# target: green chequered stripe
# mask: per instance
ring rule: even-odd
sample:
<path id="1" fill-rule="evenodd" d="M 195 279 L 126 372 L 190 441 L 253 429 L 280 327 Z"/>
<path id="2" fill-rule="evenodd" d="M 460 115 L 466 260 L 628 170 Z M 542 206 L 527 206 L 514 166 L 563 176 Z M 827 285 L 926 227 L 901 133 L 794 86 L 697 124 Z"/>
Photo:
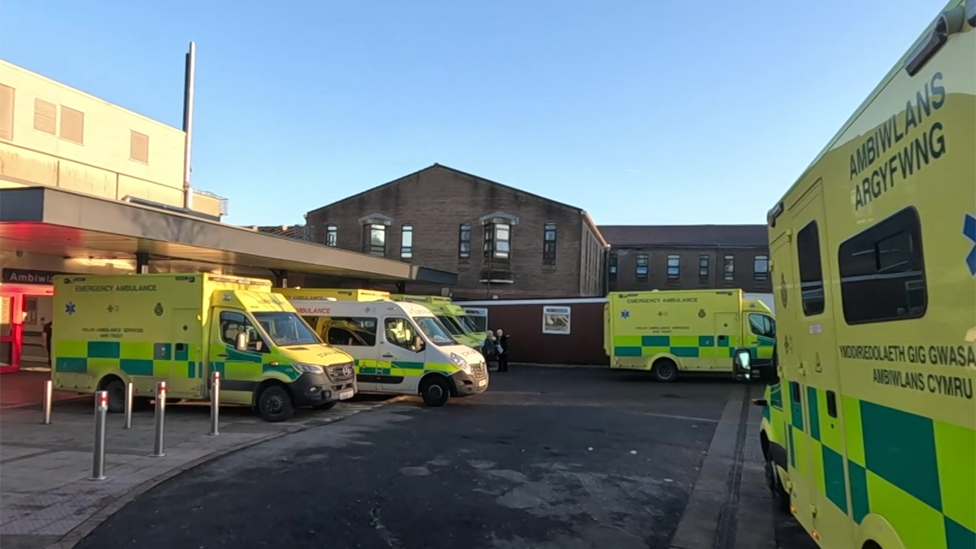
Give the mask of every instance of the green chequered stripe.
<path id="1" fill-rule="evenodd" d="M 56 341 L 54 372 L 63 373 L 102 375 L 111 371 L 119 370 L 130 376 L 145 376 L 172 377 L 184 372 L 187 378 L 203 377 L 202 365 L 190 343 L 154 342 L 80 341 Z"/>
<path id="2" fill-rule="evenodd" d="M 907 548 L 959 549 L 976 547 L 976 469 L 972 462 L 976 449 L 976 431 L 853 397 L 838 397 L 837 407 L 843 414 L 844 430 L 837 428 L 839 421 L 828 414 L 826 391 L 808 385 L 806 389 L 808 430 L 804 431 L 803 417 L 792 414 L 789 440 L 791 461 L 794 453 L 792 446 L 802 438 L 812 445 L 810 453 L 818 489 L 839 509 L 859 524 L 868 513 L 876 513 L 885 517 L 898 532 Z"/>
<path id="3" fill-rule="evenodd" d="M 664 353 L 668 353 L 677 357 L 694 358 L 732 357 L 739 340 L 739 336 L 711 335 L 640 335 L 636 336 L 614 336 L 614 352 L 617 357 L 648 357 Z"/>
<path id="4" fill-rule="evenodd" d="M 406 377 L 420 377 L 429 372 L 437 372 L 451 374 L 459 369 L 453 364 L 439 363 L 429 363 L 410 361 L 381 361 L 373 359 L 355 359 L 354 363 L 357 374 L 376 375 L 393 375 L 393 370 L 398 370 L 397 375 L 402 375 Z"/>

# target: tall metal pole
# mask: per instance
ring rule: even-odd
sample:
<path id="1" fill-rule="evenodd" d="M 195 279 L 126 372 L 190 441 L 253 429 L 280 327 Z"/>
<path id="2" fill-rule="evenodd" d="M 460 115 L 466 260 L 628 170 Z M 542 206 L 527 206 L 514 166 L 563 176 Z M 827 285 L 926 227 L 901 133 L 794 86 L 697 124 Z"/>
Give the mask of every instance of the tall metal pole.
<path id="1" fill-rule="evenodd" d="M 125 405 L 124 410 L 125 419 L 124 422 L 124 429 L 131 429 L 132 423 L 133 399 L 133 382 L 126 383 Z"/>
<path id="2" fill-rule="evenodd" d="M 191 184 L 191 160 L 193 125 L 193 113 L 195 78 L 195 59 L 196 51 L 194 42 L 189 42 L 189 52 L 186 55 L 184 96 L 183 130 L 185 134 L 184 159 L 184 207 L 192 210 L 193 200 L 193 190 Z"/>
<path id="3" fill-rule="evenodd" d="M 47 425 L 51 423 L 52 410 L 53 392 L 53 381 L 49 379 L 45 383 L 45 387 L 43 399 L 43 424 Z"/>
<path id="4" fill-rule="evenodd" d="M 96 392 L 94 416 L 94 442 L 92 472 L 89 480 L 103 480 L 106 478 L 104 474 L 105 460 L 105 433 L 108 404 L 108 392 L 103 390 Z"/>
<path id="5" fill-rule="evenodd" d="M 155 420 L 154 447 L 151 457 L 161 457 L 165 456 L 164 449 L 164 421 L 166 398 L 166 381 L 160 381 L 156 383 L 155 408 Z"/>
<path id="6" fill-rule="evenodd" d="M 214 371 L 211 376 L 211 427 L 209 435 L 219 435 L 219 403 L 220 381 L 220 375 L 219 371 Z"/>

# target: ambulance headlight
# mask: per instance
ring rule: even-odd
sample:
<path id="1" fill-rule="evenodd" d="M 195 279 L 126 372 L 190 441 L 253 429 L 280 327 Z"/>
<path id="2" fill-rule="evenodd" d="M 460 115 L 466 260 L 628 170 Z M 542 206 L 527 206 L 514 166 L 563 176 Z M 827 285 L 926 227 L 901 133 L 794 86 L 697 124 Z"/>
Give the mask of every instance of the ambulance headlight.
<path id="1" fill-rule="evenodd" d="M 298 371 L 303 373 L 318 374 L 322 374 L 325 372 L 321 366 L 313 364 L 301 363 L 295 362 L 292 366 Z"/>
<path id="2" fill-rule="evenodd" d="M 461 356 L 455 353 L 451 353 L 450 357 L 452 362 L 459 368 L 467 374 L 471 374 L 472 372 L 470 364 Z"/>

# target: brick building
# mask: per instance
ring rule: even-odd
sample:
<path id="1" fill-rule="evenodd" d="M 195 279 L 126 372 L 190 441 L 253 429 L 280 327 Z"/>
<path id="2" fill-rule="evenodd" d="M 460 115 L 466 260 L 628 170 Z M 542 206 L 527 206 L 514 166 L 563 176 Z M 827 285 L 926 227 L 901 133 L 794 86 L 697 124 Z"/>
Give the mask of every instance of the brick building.
<path id="1" fill-rule="evenodd" d="M 599 226 L 600 231 L 612 246 L 608 261 L 608 284 L 610 291 L 663 289 L 740 288 L 747 292 L 760 293 L 771 293 L 767 228 L 763 225 L 688 225 L 684 226 Z"/>
<path id="2" fill-rule="evenodd" d="M 443 294 L 447 292 L 459 299 L 502 297 L 566 297 L 606 295 L 606 260 L 609 247 L 585 210 L 554 201 L 435 163 L 424 169 L 310 212 L 305 216 L 310 239 L 327 245 L 424 265 L 437 269 L 458 273 L 458 285 L 451 289 L 414 283 L 404 290 L 410 293 Z"/>

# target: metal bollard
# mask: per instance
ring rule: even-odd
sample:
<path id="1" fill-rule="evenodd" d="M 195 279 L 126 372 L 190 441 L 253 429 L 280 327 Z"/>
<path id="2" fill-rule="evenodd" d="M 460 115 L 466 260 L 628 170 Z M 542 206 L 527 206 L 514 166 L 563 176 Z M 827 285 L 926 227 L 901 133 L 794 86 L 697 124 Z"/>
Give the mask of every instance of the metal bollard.
<path id="1" fill-rule="evenodd" d="M 106 422 L 108 407 L 108 391 L 96 391 L 94 421 L 94 442 L 92 472 L 89 480 L 98 481 L 106 479 L 104 472 L 105 464 L 105 436 Z"/>
<path id="2" fill-rule="evenodd" d="M 130 381 L 126 386 L 125 403 L 125 408 L 124 412 L 125 416 L 124 425 L 124 429 L 131 429 L 132 423 L 133 401 L 133 385 Z"/>
<path id="3" fill-rule="evenodd" d="M 164 423 L 166 392 L 166 381 L 160 381 L 156 383 L 155 424 L 154 450 L 150 457 L 161 457 L 165 456 L 164 450 Z"/>
<path id="4" fill-rule="evenodd" d="M 53 389 L 53 381 L 49 379 L 45 382 L 45 386 L 43 400 L 43 424 L 47 425 L 51 424 L 52 413 Z"/>
<path id="5" fill-rule="evenodd" d="M 211 428 L 209 434 L 213 436 L 219 435 L 219 402 L 220 380 L 220 375 L 219 371 L 214 371 L 211 376 Z"/>

